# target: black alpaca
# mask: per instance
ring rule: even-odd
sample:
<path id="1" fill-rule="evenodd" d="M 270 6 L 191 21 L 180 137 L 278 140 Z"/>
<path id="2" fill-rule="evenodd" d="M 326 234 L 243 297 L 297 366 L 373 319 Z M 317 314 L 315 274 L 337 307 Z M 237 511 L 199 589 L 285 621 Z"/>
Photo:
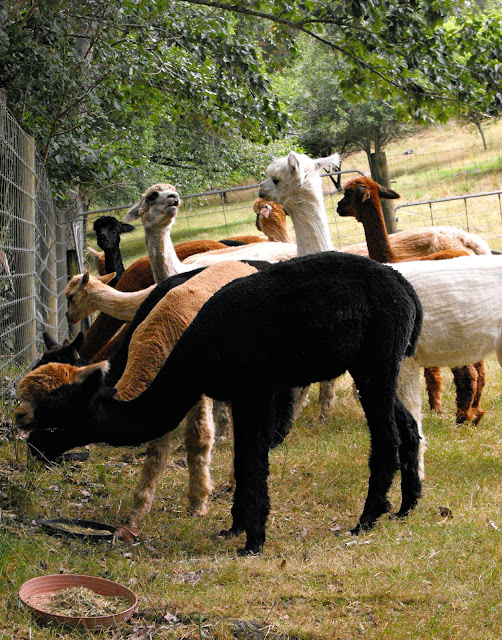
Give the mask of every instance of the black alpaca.
<path id="1" fill-rule="evenodd" d="M 48 332 L 43 331 L 43 335 L 44 343 L 47 349 L 33 367 L 35 369 L 50 362 L 57 362 L 70 364 L 76 366 L 85 366 L 88 362 L 80 358 L 78 352 L 82 345 L 84 336 L 81 331 L 71 343 L 66 338 L 62 345 L 53 339 Z"/>
<path id="2" fill-rule="evenodd" d="M 115 277 L 109 285 L 114 286 L 124 271 L 125 270 L 122 259 L 120 248 L 121 234 L 134 231 L 135 227 L 129 224 L 121 222 L 112 216 L 100 216 L 94 223 L 93 228 L 96 233 L 96 238 L 98 246 L 104 251 L 105 257 L 105 265 L 106 273 L 116 273 Z"/>
<path id="3" fill-rule="evenodd" d="M 115 389 L 101 388 L 98 374 L 91 376 L 83 385 L 68 385 L 54 391 L 38 405 L 28 442 L 34 454 L 52 459 L 73 447 L 101 441 L 114 445 L 138 445 L 175 428 L 201 394 L 231 402 L 234 422 L 236 487 L 229 535 L 246 531 L 247 539 L 243 553 L 259 553 L 264 543 L 269 504 L 267 484 L 268 458 L 275 415 L 275 395 L 281 390 L 334 378 L 348 370 L 356 382 L 371 434 L 370 475 L 367 499 L 354 533 L 373 527 L 378 517 L 390 509 L 387 494 L 397 469 L 401 468 L 402 503 L 397 515 L 404 516 L 416 505 L 422 487 L 418 475 L 418 431 L 414 419 L 396 395 L 397 378 L 402 359 L 413 354 L 421 328 L 422 308 L 412 286 L 395 270 L 362 257 L 334 252 L 325 252 L 276 264 L 261 272 L 226 285 L 206 303 L 176 345 L 157 378 L 141 396 L 127 403 L 114 400 Z"/>

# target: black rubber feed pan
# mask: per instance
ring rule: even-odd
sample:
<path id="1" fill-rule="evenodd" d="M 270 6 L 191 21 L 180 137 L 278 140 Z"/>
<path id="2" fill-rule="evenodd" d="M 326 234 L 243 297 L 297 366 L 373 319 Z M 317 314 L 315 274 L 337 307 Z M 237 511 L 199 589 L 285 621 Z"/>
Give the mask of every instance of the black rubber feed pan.
<path id="1" fill-rule="evenodd" d="M 58 457 L 57 462 L 71 462 L 75 461 L 78 462 L 82 462 L 86 461 L 89 457 L 89 451 L 75 451 L 73 452 L 69 452 L 65 453 Z"/>
<path id="2" fill-rule="evenodd" d="M 63 536 L 90 541 L 96 541 L 111 540 L 116 527 L 111 525 L 94 521 L 79 519 L 57 518 L 55 519 L 46 519 L 38 521 L 38 524 L 50 534 Z"/>

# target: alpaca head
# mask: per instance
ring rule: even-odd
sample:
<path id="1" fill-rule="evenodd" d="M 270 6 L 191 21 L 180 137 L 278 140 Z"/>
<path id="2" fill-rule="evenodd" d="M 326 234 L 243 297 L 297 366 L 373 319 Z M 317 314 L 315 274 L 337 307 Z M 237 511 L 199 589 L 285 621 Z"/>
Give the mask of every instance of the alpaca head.
<path id="1" fill-rule="evenodd" d="M 60 386 L 41 398 L 33 412 L 33 417 L 30 423 L 26 428 L 30 433 L 27 441 L 30 452 L 36 457 L 48 461 L 53 461 L 61 454 L 77 446 L 84 445 L 94 441 L 99 441 L 99 437 L 95 437 L 95 423 L 98 411 L 97 396 L 104 383 L 103 372 L 98 368 L 80 383 L 66 384 Z M 115 389 L 111 389 L 111 395 L 115 395 Z M 102 391 L 108 391 L 107 387 Z"/>
<path id="2" fill-rule="evenodd" d="M 131 232 L 135 230 L 134 226 L 120 221 L 112 216 L 100 216 L 94 223 L 93 228 L 96 233 L 96 240 L 100 248 L 104 250 L 117 248 L 120 244 L 121 234 Z"/>
<path id="3" fill-rule="evenodd" d="M 365 214 L 371 215 L 374 210 L 381 211 L 380 198 L 395 199 L 401 197 L 395 191 L 385 188 L 366 176 L 359 176 L 347 182 L 344 186 L 344 195 L 337 205 L 337 212 L 341 217 L 354 216 L 359 222 L 363 222 Z"/>
<path id="4" fill-rule="evenodd" d="M 55 341 L 47 332 L 43 332 L 43 338 L 47 350 L 32 368 L 34 369 L 50 362 L 54 362 L 67 363 L 73 365 L 81 364 L 78 351 L 80 350 L 84 339 L 84 334 L 80 331 L 71 344 L 68 339 L 64 340 L 62 345 Z"/>
<path id="5" fill-rule="evenodd" d="M 91 276 L 87 270 L 84 274 L 80 274 L 72 277 L 69 282 L 64 291 L 68 305 L 66 316 L 69 323 L 74 324 L 78 322 L 83 318 L 93 313 L 96 309 L 93 301 L 89 294 L 94 290 L 97 283 L 105 285 L 115 277 L 116 272 L 97 277 Z"/>
<path id="6" fill-rule="evenodd" d="M 150 229 L 170 227 L 174 222 L 180 203 L 180 197 L 177 191 L 172 185 L 165 183 L 158 183 L 148 188 L 142 196 L 140 201 L 129 210 L 124 218 L 125 223 L 137 220 L 141 218 L 145 231 Z"/>
<path id="7" fill-rule="evenodd" d="M 97 370 L 104 373 L 108 370 L 108 361 L 103 361 L 82 367 L 76 367 L 69 364 L 52 362 L 41 366 L 24 376 L 17 385 L 17 397 L 21 404 L 14 412 L 15 422 L 18 427 L 29 430 L 34 417 L 34 410 L 41 400 L 50 393 L 65 384 L 80 383 Z"/>
<path id="8" fill-rule="evenodd" d="M 327 170 L 334 165 L 338 166 L 340 162 L 340 154 L 334 154 L 325 158 L 312 159 L 305 155 L 291 152 L 288 156 L 276 159 L 269 165 L 267 172 L 269 177 L 260 184 L 259 197 L 277 202 L 284 206 L 287 212 L 291 215 L 296 203 L 304 201 L 310 194 L 314 194 L 317 198 L 322 198 L 322 185 L 319 172 L 323 169 Z"/>

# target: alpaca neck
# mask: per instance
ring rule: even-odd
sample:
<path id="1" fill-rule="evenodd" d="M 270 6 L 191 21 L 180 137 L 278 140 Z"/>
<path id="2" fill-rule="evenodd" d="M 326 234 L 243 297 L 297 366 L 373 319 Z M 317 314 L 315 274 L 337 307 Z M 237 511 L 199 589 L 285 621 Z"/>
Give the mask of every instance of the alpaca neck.
<path id="1" fill-rule="evenodd" d="M 202 393 L 195 374 L 193 364 L 168 358 L 161 370 L 156 377 L 143 393 L 133 400 L 123 401 L 115 398 L 100 407 L 98 432 L 100 440 L 114 445 L 132 446 L 155 439 L 175 429 L 190 409 L 200 398 Z"/>
<path id="2" fill-rule="evenodd" d="M 286 209 L 292 219 L 295 231 L 298 256 L 325 251 L 333 251 L 334 247 L 331 240 L 325 207 L 322 195 L 322 190 L 319 195 L 314 192 L 309 190 L 308 192 L 302 192 L 301 197 L 296 199 L 290 203 L 284 204 Z M 306 198 L 308 194 L 311 198 Z"/>
<path id="3" fill-rule="evenodd" d="M 187 266 L 182 264 L 177 255 L 173 245 L 170 233 L 172 223 L 160 230 L 157 227 L 156 230 L 145 228 L 145 237 L 148 253 L 155 282 L 158 284 L 169 277 L 190 270 Z"/>
<path id="4" fill-rule="evenodd" d="M 126 321 L 130 321 L 134 318 L 136 311 L 152 290 L 154 285 L 136 292 L 123 292 L 115 290 L 113 287 L 100 283 L 94 286 L 89 296 L 95 308 L 115 318 Z"/>
<path id="5" fill-rule="evenodd" d="M 368 249 L 368 254 L 370 258 L 378 262 L 385 263 L 389 263 L 400 262 L 391 247 L 388 234 L 385 225 L 382 208 L 377 206 L 369 199 L 363 206 L 364 208 L 360 215 L 360 219 L 363 225 Z"/>
<path id="6" fill-rule="evenodd" d="M 287 228 L 286 228 L 279 225 L 268 228 L 266 234 L 269 241 L 274 242 L 279 242 L 292 243 L 294 242 L 288 232 Z"/>
<path id="7" fill-rule="evenodd" d="M 119 246 L 112 249 L 104 249 L 105 259 L 105 263 L 106 273 L 116 272 L 116 279 L 118 280 L 124 271 L 124 267 Z"/>

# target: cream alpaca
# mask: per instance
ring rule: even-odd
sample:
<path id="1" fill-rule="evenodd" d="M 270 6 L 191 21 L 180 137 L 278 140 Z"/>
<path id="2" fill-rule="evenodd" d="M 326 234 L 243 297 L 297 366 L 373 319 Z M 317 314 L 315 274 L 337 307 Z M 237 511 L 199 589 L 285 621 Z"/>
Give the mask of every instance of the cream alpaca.
<path id="1" fill-rule="evenodd" d="M 419 453 L 420 475 L 424 476 L 424 461 L 425 443 L 421 422 L 420 367 L 456 367 L 479 361 L 494 350 L 502 364 L 502 260 L 497 256 L 477 256 L 473 257 L 459 257 L 454 260 L 410 262 L 389 265 L 402 273 L 411 283 L 418 294 L 424 309 L 423 329 L 415 357 L 404 359 L 399 380 L 399 395 L 417 422 L 422 439 Z M 328 159 L 311 160 L 306 156 L 292 153 L 286 157 L 275 161 L 268 169 L 269 178 L 260 185 L 260 196 L 283 204 L 296 225 L 294 213 L 295 200 L 318 203 L 309 213 L 308 221 L 315 215 L 327 221 L 319 181 L 310 179 Z M 316 192 L 316 198 L 310 193 L 313 188 Z"/>
<path id="2" fill-rule="evenodd" d="M 68 322 L 73 324 L 97 311 L 101 311 L 115 318 L 126 321 L 131 321 L 140 305 L 154 288 L 155 284 L 143 290 L 131 292 L 118 291 L 106 284 L 114 277 L 115 273 L 107 274 L 103 276 L 95 277 L 86 272 L 71 278 L 64 291 L 68 305 L 68 309 L 66 314 Z"/>

